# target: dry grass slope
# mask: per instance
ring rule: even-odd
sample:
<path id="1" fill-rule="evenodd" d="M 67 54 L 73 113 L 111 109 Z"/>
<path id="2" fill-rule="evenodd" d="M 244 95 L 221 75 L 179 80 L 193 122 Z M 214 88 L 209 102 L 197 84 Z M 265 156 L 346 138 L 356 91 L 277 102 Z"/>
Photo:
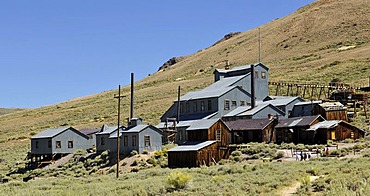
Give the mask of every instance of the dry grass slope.
<path id="1" fill-rule="evenodd" d="M 320 0 L 298 10 L 290 15 L 270 22 L 260 27 L 262 39 L 262 60 L 270 69 L 270 80 L 276 80 L 326 83 L 335 78 L 339 78 L 343 81 L 351 84 L 362 85 L 367 84 L 367 78 L 370 72 L 370 8 L 367 0 Z M 221 68 L 225 65 L 221 61 L 229 60 L 232 66 L 257 62 L 257 29 L 241 33 L 218 44 L 188 56 L 187 58 L 168 69 L 162 70 L 136 83 L 135 102 L 135 115 L 143 118 L 146 122 L 154 124 L 158 123 L 160 117 L 171 104 L 176 97 L 177 86 L 182 86 L 182 94 L 192 90 L 200 89 L 212 82 L 212 74 L 215 68 Z M 108 91 L 103 93 L 75 99 L 54 105 L 22 111 L 6 115 L 0 116 L 0 158 L 6 159 L 6 164 L 0 165 L 0 174 L 17 160 L 22 160 L 29 147 L 29 137 L 49 127 L 67 126 L 84 127 L 100 127 L 103 123 L 110 124 L 115 124 L 117 107 L 116 100 L 112 98 L 116 92 Z M 129 96 L 123 98 L 123 116 L 129 116 Z M 129 88 L 125 86 L 123 94 L 129 95 Z M 347 49 L 343 46 L 352 46 Z"/>

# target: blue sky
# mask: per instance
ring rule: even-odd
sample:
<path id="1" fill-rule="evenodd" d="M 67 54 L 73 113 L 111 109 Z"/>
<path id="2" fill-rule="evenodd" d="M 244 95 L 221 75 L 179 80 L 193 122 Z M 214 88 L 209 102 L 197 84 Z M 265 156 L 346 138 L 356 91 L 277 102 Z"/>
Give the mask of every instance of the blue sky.
<path id="1" fill-rule="evenodd" d="M 212 44 L 229 32 L 246 31 L 259 26 L 277 18 L 283 17 L 293 12 L 300 7 L 313 2 L 313 0 L 263 0 L 259 1 L 243 0 L 224 1 L 218 0 L 196 0 L 176 1 L 164 0 L 155 2 L 147 0 L 128 1 L 116 0 L 107 1 L 87 0 L 65 0 L 61 1 L 39 0 L 35 1 L 23 0 L 13 0 L 11 1 L 0 1 L 0 92 L 0 108 L 16 107 L 25 108 L 31 108 L 54 104 L 74 98 L 98 93 L 108 90 L 116 89 L 119 84 L 128 86 L 130 79 L 130 73 L 134 72 L 136 81 L 154 72 L 166 61 L 171 57 L 191 54 Z"/>

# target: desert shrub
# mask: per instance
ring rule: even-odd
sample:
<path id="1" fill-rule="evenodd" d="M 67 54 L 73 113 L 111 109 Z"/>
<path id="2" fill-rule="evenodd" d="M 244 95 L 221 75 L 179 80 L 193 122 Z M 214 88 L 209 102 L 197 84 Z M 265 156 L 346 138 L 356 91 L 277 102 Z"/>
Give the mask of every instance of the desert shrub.
<path id="1" fill-rule="evenodd" d="M 276 159 L 283 158 L 285 156 L 285 152 L 284 151 L 281 151 L 277 152 L 277 153 L 275 157 Z"/>
<path id="2" fill-rule="evenodd" d="M 135 159 L 131 164 L 130 166 L 137 166 L 138 165 L 138 161 Z"/>
<path id="3" fill-rule="evenodd" d="M 193 177 L 189 174 L 181 172 L 182 171 L 179 171 L 171 173 L 170 174 L 167 179 L 167 182 L 171 189 L 172 188 L 173 188 L 177 190 L 185 188 L 190 182 L 191 181 Z"/>
<path id="4" fill-rule="evenodd" d="M 311 169 L 307 169 L 306 172 L 308 174 L 312 175 L 313 176 L 317 176 L 318 174 L 318 172 L 316 168 L 309 168 Z"/>
<path id="5" fill-rule="evenodd" d="M 130 152 L 130 156 L 134 156 L 138 154 L 139 153 L 135 150 L 134 150 Z"/>
<path id="6" fill-rule="evenodd" d="M 239 162 L 243 159 L 239 156 L 230 156 L 230 159 L 236 162 Z"/>
<path id="7" fill-rule="evenodd" d="M 297 144 L 296 147 L 297 150 L 301 150 L 305 149 L 305 145 L 303 144 Z"/>
<path id="8" fill-rule="evenodd" d="M 231 154 L 231 156 L 241 156 L 242 154 L 242 152 L 237 150 L 235 152 L 234 150 Z"/>
<path id="9" fill-rule="evenodd" d="M 86 151 L 81 149 L 79 149 L 75 151 L 74 155 L 86 155 Z"/>
<path id="10" fill-rule="evenodd" d="M 343 143 L 354 143 L 354 140 L 350 138 L 348 138 L 344 140 Z"/>
<path id="11" fill-rule="evenodd" d="M 142 154 L 149 154 L 148 150 L 144 150 Z"/>

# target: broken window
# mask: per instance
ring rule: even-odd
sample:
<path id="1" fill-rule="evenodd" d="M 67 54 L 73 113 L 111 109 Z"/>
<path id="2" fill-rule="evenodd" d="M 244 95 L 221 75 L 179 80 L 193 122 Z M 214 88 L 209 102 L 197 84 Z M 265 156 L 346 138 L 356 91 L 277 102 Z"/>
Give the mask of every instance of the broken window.
<path id="1" fill-rule="evenodd" d="M 188 103 L 186 103 L 186 113 L 190 113 L 190 104 Z"/>
<path id="2" fill-rule="evenodd" d="M 212 100 L 208 100 L 208 104 L 207 102 L 208 106 L 208 111 L 212 110 Z"/>
<path id="3" fill-rule="evenodd" d="M 205 111 L 205 101 L 201 101 L 201 110 L 202 112 Z"/>
<path id="4" fill-rule="evenodd" d="M 262 71 L 261 73 L 261 77 L 262 79 L 266 79 L 266 72 Z"/>
<path id="5" fill-rule="evenodd" d="M 132 138 L 132 146 L 135 147 L 136 147 L 137 143 L 136 139 L 136 135 L 133 135 Z"/>
<path id="6" fill-rule="evenodd" d="M 52 146 L 52 141 L 50 140 L 48 140 L 48 148 L 51 148 Z"/>
<path id="7" fill-rule="evenodd" d="M 193 112 L 197 112 L 197 102 L 194 102 L 193 105 Z"/>
<path id="8" fill-rule="evenodd" d="M 221 141 L 221 130 L 219 129 L 217 130 L 216 131 L 216 139 L 217 141 Z"/>
<path id="9" fill-rule="evenodd" d="M 128 136 L 124 136 L 124 146 L 128 146 Z"/>
<path id="10" fill-rule="evenodd" d="M 236 107 L 237 106 L 237 102 L 238 101 L 234 100 L 232 102 L 232 107 Z"/>
<path id="11" fill-rule="evenodd" d="M 56 141 L 56 148 L 61 148 L 61 141 Z"/>
<path id="12" fill-rule="evenodd" d="M 258 71 L 255 71 L 255 78 L 259 78 L 258 73 Z"/>
<path id="13" fill-rule="evenodd" d="M 102 137 L 100 143 L 101 145 L 105 145 L 105 139 L 106 138 Z"/>
<path id="14" fill-rule="evenodd" d="M 230 110 L 230 100 L 225 100 L 224 105 L 224 110 Z"/>
<path id="15" fill-rule="evenodd" d="M 245 106 L 246 102 L 245 100 L 240 100 L 240 106 Z"/>
<path id="16" fill-rule="evenodd" d="M 144 138 L 144 146 L 146 147 L 150 147 L 150 136 L 149 135 L 145 135 Z"/>
<path id="17" fill-rule="evenodd" d="M 68 148 L 73 148 L 73 141 L 68 141 Z"/>

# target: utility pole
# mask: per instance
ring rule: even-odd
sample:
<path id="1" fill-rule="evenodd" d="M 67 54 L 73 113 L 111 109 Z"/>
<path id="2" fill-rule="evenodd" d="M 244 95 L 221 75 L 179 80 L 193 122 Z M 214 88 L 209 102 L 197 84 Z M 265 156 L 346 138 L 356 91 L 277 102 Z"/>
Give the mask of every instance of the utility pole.
<path id="1" fill-rule="evenodd" d="M 119 84 L 119 92 L 118 96 L 116 95 L 113 97 L 118 99 L 118 121 L 117 125 L 118 123 L 117 134 L 117 161 L 116 178 L 120 177 L 119 176 L 119 170 L 120 154 L 120 107 L 121 103 L 120 105 L 121 99 L 125 96 L 121 96 L 121 89 Z"/>

